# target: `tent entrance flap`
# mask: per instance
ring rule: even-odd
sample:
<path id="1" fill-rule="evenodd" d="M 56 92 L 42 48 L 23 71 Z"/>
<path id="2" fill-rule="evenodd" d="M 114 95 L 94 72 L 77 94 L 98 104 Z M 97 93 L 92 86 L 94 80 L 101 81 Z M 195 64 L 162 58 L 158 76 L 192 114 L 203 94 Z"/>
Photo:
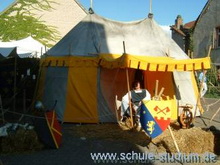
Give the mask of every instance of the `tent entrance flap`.
<path id="1" fill-rule="evenodd" d="M 127 70 L 118 68 L 114 69 L 101 68 L 100 82 L 101 90 L 103 96 L 107 103 L 107 106 L 113 111 L 108 113 L 110 114 L 115 113 L 114 110 L 115 100 L 115 96 L 117 95 L 119 100 L 122 100 L 122 97 L 128 92 L 127 89 L 126 71 Z M 129 75 L 129 79 L 130 85 L 131 87 L 131 84 L 134 80 L 135 73 L 135 69 L 128 69 Z"/>
<path id="2" fill-rule="evenodd" d="M 66 104 L 66 108 L 64 114 L 64 121 L 67 122 L 88 123 L 97 123 L 98 121 L 97 104 L 97 67 L 89 67 L 85 66 L 83 67 L 69 67 L 68 80 L 67 89 Z"/>

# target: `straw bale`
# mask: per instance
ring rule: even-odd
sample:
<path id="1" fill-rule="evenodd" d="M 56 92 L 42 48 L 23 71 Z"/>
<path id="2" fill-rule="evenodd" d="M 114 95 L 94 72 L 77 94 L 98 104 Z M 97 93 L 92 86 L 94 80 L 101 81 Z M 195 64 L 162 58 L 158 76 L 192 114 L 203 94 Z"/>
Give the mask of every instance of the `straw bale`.
<path id="1" fill-rule="evenodd" d="M 39 142 L 36 132 L 33 130 L 26 130 L 22 128 L 20 128 L 14 132 L 10 132 L 8 136 L 6 137 L 1 137 L 1 146 L 0 153 L 14 153 L 27 152 L 31 152 L 39 150 L 42 150 L 44 146 L 43 144 Z"/>
<path id="2" fill-rule="evenodd" d="M 180 152 L 185 153 L 197 153 L 214 152 L 214 137 L 213 133 L 209 131 L 205 131 L 198 127 L 192 127 L 194 128 L 186 129 L 182 129 L 176 130 L 172 129 L 175 139 L 180 150 Z M 173 153 L 177 152 L 176 148 L 175 147 L 174 142 L 170 134 L 169 130 L 166 130 L 163 134 L 157 137 L 153 140 L 157 145 L 162 146 L 166 149 L 166 152 Z"/>

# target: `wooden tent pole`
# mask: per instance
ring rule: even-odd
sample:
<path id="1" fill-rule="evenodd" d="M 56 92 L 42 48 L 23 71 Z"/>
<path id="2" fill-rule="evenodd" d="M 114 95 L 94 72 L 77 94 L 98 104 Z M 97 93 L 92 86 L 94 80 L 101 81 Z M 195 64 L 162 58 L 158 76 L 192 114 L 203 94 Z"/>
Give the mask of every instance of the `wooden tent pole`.
<path id="1" fill-rule="evenodd" d="M 199 91 L 197 100 L 194 114 L 193 119 L 193 123 L 195 121 L 195 117 L 197 110 L 198 104 L 200 99 L 203 86 L 205 76 L 204 71 L 204 67 L 203 70 L 203 74 L 202 81 L 200 85 L 200 90 Z M 211 44 L 209 47 L 209 48 L 208 52 L 207 57 L 210 57 L 212 46 Z M 199 109 L 202 114 L 204 112 Z"/>
<path id="2" fill-rule="evenodd" d="M 16 79 L 17 71 L 17 55 L 15 56 L 14 65 L 14 85 L 13 83 L 14 87 L 13 85 L 14 91 L 14 93 L 13 98 L 14 96 L 13 101 L 13 109 L 15 112 L 16 106 L 16 91 L 17 77 Z"/>
<path id="3" fill-rule="evenodd" d="M 220 109 L 220 107 L 216 112 L 212 117 L 213 118 L 211 118 L 209 123 L 211 123 L 215 116 L 219 113 Z"/>
<path id="4" fill-rule="evenodd" d="M 157 100 L 160 100 L 160 98 L 165 88 L 163 86 L 160 91 L 158 97 L 157 95 Z"/>
<path id="5" fill-rule="evenodd" d="M 2 118 L 3 124 L 5 123 L 4 116 L 4 112 L 2 102 L 2 98 L 0 94 L 0 106 Z"/>
<path id="6" fill-rule="evenodd" d="M 131 122 L 131 126 L 133 129 L 133 115 L 132 111 L 131 98 L 130 88 L 129 81 L 128 68 L 126 68 L 126 72 L 127 86 L 128 94 L 129 106 L 130 112 Z"/>
<path id="7" fill-rule="evenodd" d="M 159 80 L 156 80 L 155 93 L 155 98 L 157 98 L 158 92 L 158 88 Z"/>
<path id="8" fill-rule="evenodd" d="M 130 112 L 131 122 L 131 126 L 133 129 L 133 115 L 132 110 L 131 99 L 130 86 L 129 79 L 128 68 L 126 68 L 126 74 L 127 86 L 128 94 L 129 106 Z M 124 55 L 126 54 L 125 41 L 123 41 L 123 45 Z"/>

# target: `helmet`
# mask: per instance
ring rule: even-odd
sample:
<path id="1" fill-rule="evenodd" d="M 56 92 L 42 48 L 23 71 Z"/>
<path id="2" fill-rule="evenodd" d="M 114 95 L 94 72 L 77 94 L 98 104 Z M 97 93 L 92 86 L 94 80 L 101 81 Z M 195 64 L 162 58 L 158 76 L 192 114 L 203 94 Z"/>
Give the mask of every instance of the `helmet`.
<path id="1" fill-rule="evenodd" d="M 40 111 L 44 110 L 44 107 L 41 101 L 36 101 L 35 104 L 35 109 Z"/>

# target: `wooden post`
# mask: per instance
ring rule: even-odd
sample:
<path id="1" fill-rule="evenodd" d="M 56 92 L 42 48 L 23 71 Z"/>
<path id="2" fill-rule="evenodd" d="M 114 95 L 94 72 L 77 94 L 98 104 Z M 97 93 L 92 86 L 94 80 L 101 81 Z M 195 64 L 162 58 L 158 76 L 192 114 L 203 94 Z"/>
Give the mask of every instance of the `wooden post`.
<path id="1" fill-rule="evenodd" d="M 126 74 L 127 86 L 128 94 L 129 106 L 130 112 L 131 122 L 131 126 L 133 129 L 133 115 L 132 110 L 131 99 L 130 86 L 129 79 L 128 68 L 126 68 Z M 125 42 L 123 40 L 123 46 L 124 54 L 126 54 Z"/>
<path id="2" fill-rule="evenodd" d="M 190 58 L 190 50 L 188 48 L 188 55 Z"/>
<path id="3" fill-rule="evenodd" d="M 160 81 L 156 80 L 155 91 L 155 99 L 157 97 L 158 91 L 158 86 L 159 82 Z"/>
<path id="4" fill-rule="evenodd" d="M 131 98 L 130 88 L 129 81 L 128 68 L 126 68 L 126 72 L 127 86 L 128 94 L 129 106 L 130 112 L 131 122 L 131 126 L 133 129 L 133 115 L 132 111 Z"/>
<path id="5" fill-rule="evenodd" d="M 203 85 L 205 77 L 205 72 L 203 69 L 203 73 L 202 82 L 198 82 L 200 83 L 200 88 L 198 96 L 196 105 L 194 114 L 193 119 L 194 122 L 195 118 L 197 110 L 197 106 L 199 102 L 199 100 L 201 97 L 201 93 L 203 89 Z M 199 109 L 201 114 L 202 113 L 204 112 Z"/>
<path id="6" fill-rule="evenodd" d="M 191 59 L 195 58 L 194 57 L 194 52 L 191 52 Z"/>
<path id="7" fill-rule="evenodd" d="M 203 74 L 202 81 L 200 85 L 200 91 L 199 91 L 197 100 L 195 110 L 193 118 L 194 116 L 193 121 L 194 122 L 195 121 L 195 117 L 197 110 L 198 104 L 201 96 L 201 92 L 203 87 L 202 88 L 205 76 L 204 73 L 204 67 L 203 69 Z M 210 57 L 212 46 L 211 44 L 209 47 L 209 48 L 208 52 L 207 57 Z M 202 114 L 204 112 L 199 109 Z"/>
<path id="8" fill-rule="evenodd" d="M 0 97 L 0 106 L 2 117 L 3 125 L 5 123 L 4 116 L 4 112 L 3 108 L 1 94 Z M 1 144 L 1 143 L 0 142 L 0 144 Z"/>
<path id="9" fill-rule="evenodd" d="M 178 153 L 180 152 L 179 148 L 176 141 L 172 131 L 170 127 L 170 126 L 169 124 L 168 128 L 172 138 L 174 142 L 174 144 L 176 148 Z"/>
<path id="10" fill-rule="evenodd" d="M 220 107 L 212 117 L 210 121 L 210 123 L 211 123 L 215 116 L 219 113 L 220 109 Z"/>
<path id="11" fill-rule="evenodd" d="M 210 57 L 212 46 L 211 44 L 209 47 L 207 58 L 208 57 Z"/>
<path id="12" fill-rule="evenodd" d="M 17 73 L 17 58 L 15 55 L 14 66 L 14 87 L 13 100 L 13 109 L 15 112 L 16 102 L 16 86 L 17 82 L 15 81 L 17 81 L 16 77 Z"/>
<path id="13" fill-rule="evenodd" d="M 157 95 L 159 101 L 160 99 L 160 98 L 165 88 L 163 87 L 162 87 L 160 92 L 159 93 L 158 97 Z"/>
<path id="14" fill-rule="evenodd" d="M 23 93 L 23 111 L 25 114 L 26 110 L 26 90 L 24 88 Z"/>

